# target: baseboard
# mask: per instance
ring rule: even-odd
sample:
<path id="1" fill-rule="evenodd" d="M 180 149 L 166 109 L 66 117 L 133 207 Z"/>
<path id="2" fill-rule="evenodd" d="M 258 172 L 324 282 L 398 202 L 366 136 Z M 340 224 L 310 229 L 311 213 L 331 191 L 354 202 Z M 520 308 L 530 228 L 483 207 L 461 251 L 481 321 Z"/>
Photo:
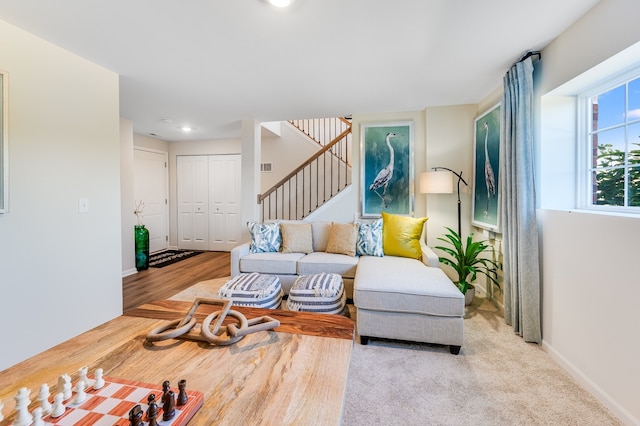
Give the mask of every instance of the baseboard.
<path id="1" fill-rule="evenodd" d="M 542 348 L 572 376 L 576 381 L 596 398 L 626 425 L 640 425 L 640 420 L 634 416 L 627 410 L 610 397 L 604 390 L 597 385 L 563 356 L 559 353 L 543 339 L 542 344 Z"/>
<path id="2" fill-rule="evenodd" d="M 122 276 L 123 278 L 137 273 L 138 272 L 137 269 L 133 268 L 131 269 L 129 269 L 122 272 Z"/>

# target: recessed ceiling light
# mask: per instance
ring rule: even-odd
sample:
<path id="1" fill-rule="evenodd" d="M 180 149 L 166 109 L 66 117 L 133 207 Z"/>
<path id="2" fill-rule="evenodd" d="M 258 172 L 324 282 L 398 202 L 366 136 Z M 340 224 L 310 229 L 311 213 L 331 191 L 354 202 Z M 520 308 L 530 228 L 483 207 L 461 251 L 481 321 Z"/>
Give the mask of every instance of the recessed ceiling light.
<path id="1" fill-rule="evenodd" d="M 293 0 L 269 0 L 270 4 L 276 7 L 284 8 L 292 4 Z"/>
<path id="2" fill-rule="evenodd" d="M 191 132 L 193 130 L 192 127 L 188 126 L 182 126 L 180 129 L 184 132 Z"/>

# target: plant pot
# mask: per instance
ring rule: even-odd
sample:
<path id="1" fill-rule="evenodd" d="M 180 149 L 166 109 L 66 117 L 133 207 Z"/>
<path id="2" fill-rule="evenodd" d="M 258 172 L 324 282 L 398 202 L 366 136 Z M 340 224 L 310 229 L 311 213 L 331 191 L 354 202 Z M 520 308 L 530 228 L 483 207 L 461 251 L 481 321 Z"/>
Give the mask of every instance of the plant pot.
<path id="1" fill-rule="evenodd" d="M 465 306 L 467 306 L 471 305 L 472 302 L 475 294 L 475 288 L 473 285 L 469 285 L 467 290 L 464 296 L 465 296 Z"/>

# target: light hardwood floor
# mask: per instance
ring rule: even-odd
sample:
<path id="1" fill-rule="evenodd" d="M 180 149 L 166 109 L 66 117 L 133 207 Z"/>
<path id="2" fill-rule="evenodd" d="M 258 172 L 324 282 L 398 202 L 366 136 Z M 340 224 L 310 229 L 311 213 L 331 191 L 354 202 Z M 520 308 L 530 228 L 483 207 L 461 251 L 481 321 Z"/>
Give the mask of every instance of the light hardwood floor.
<path id="1" fill-rule="evenodd" d="M 157 300 L 165 299 L 198 282 L 215 278 L 230 276 L 230 252 L 204 252 L 201 254 L 162 268 L 151 268 L 123 278 L 122 282 L 123 292 L 123 311 L 126 312 L 142 304 Z"/>

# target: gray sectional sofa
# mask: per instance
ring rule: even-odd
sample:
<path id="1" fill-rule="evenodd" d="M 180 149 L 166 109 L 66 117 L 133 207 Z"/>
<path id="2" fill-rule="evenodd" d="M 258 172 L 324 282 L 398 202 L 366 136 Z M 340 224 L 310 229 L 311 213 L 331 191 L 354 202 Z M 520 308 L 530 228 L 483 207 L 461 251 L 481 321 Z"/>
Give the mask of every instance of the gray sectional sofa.
<path id="1" fill-rule="evenodd" d="M 353 299 L 357 312 L 357 331 L 363 344 L 371 337 L 413 341 L 449 345 L 451 353 L 457 354 L 463 344 L 464 328 L 464 297 L 453 283 L 439 267 L 438 256 L 425 244 L 424 231 L 420 241 L 422 259 L 393 256 L 353 256 L 326 252 L 329 235 L 332 226 L 332 222 L 310 222 L 313 236 L 313 251 L 309 253 L 292 253 L 272 252 L 250 253 L 250 243 L 241 244 L 231 251 L 231 276 L 254 272 L 275 275 L 280 278 L 283 291 L 287 294 L 298 276 L 317 273 L 337 273 L 342 276 L 348 298 Z"/>

